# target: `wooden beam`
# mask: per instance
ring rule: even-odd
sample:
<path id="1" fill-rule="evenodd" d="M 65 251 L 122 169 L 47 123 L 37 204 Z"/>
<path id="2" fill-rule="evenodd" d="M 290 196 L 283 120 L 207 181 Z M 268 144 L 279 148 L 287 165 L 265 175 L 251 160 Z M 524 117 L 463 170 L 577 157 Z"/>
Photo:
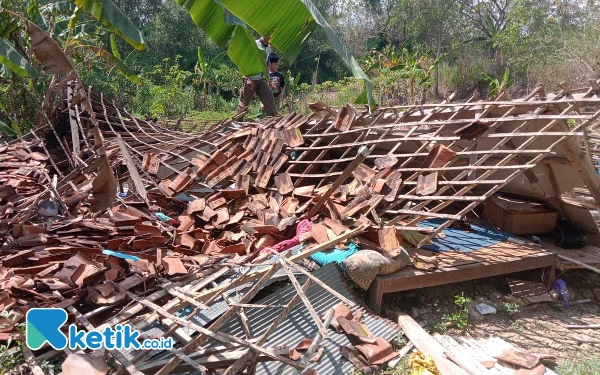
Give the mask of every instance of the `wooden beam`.
<path id="1" fill-rule="evenodd" d="M 433 358 L 439 372 L 443 375 L 466 375 L 467 373 L 462 369 L 448 359 L 444 354 L 445 348 L 434 339 L 411 317 L 405 313 L 401 313 L 398 318 L 398 323 L 405 334 L 418 350 L 423 353 L 429 355 Z"/>
<path id="2" fill-rule="evenodd" d="M 308 363 L 313 356 L 323 338 L 325 338 L 318 332 L 311 344 L 304 355 L 300 361 L 301 364 L 308 365 Z M 322 323 L 325 327 L 329 327 L 335 313 L 335 309 L 331 308 L 326 313 Z"/>
<path id="3" fill-rule="evenodd" d="M 312 218 L 315 214 L 319 212 L 321 208 L 327 201 L 331 196 L 348 177 L 365 159 L 370 153 L 369 149 L 365 147 L 361 147 L 358 152 L 355 158 L 344 170 L 342 174 L 338 177 L 327 191 L 319 200 L 308 213 L 307 216 L 308 219 Z"/>
<path id="4" fill-rule="evenodd" d="M 258 282 L 254 284 L 251 288 L 238 302 L 242 304 L 250 301 L 262 288 L 271 277 L 276 273 L 279 268 L 276 266 L 272 266 L 271 270 L 264 275 Z M 236 310 L 235 308 L 231 308 L 208 327 L 212 331 L 217 331 L 234 315 Z M 181 358 L 174 357 L 165 364 L 155 375 L 165 375 L 174 371 L 181 362 Z M 191 353 L 208 338 L 202 335 L 199 335 L 188 342 L 184 345 L 183 351 L 187 354 Z"/>
<path id="5" fill-rule="evenodd" d="M 146 189 L 140 175 L 136 165 L 135 164 L 130 153 L 129 153 L 127 145 L 124 142 L 120 135 L 117 135 L 117 141 L 121 152 L 125 160 L 126 165 L 129 172 L 135 188 L 136 193 L 140 195 L 144 201 L 150 206 L 148 198 Z"/>
<path id="6" fill-rule="evenodd" d="M 573 138 L 568 138 L 560 147 L 561 150 L 570 163 L 575 168 L 596 202 L 597 205 L 600 206 L 600 178 L 594 166 L 581 148 L 578 142 Z M 563 128 L 567 126 L 561 123 L 560 127 Z"/>
<path id="7" fill-rule="evenodd" d="M 327 332 L 327 328 L 323 324 L 320 318 L 306 295 L 303 290 L 301 286 L 287 264 L 281 258 L 279 261 L 281 265 L 295 289 L 297 294 L 300 298 L 304 304 L 312 318 L 317 327 L 320 334 L 324 338 L 329 338 L 329 334 Z"/>
<path id="8" fill-rule="evenodd" d="M 267 341 L 278 325 L 286 319 L 289 313 L 300 299 L 300 294 L 296 293 L 288 303 L 285 308 L 281 311 L 277 317 L 257 341 L 257 345 L 262 345 Z M 227 369 L 223 375 L 234 375 L 239 374 L 242 369 L 246 367 L 251 367 L 256 364 L 257 355 L 249 351 L 242 356 L 232 365 Z M 308 290 L 312 284 L 312 280 L 308 279 L 300 289 L 304 292 Z M 306 364 L 298 363 L 301 367 L 306 367 Z"/>
<path id="9" fill-rule="evenodd" d="M 488 139 L 499 138 L 509 140 L 510 138 L 521 137 L 559 136 L 582 136 L 583 132 L 573 131 L 535 131 L 533 132 L 522 132 L 500 133 L 493 133 L 479 136 L 478 139 Z M 346 148 L 356 146 L 370 146 L 374 144 L 389 143 L 395 143 L 407 140 L 403 138 L 388 138 L 386 139 L 381 139 L 364 141 L 353 143 L 337 144 L 325 146 L 308 146 L 296 147 L 292 149 L 297 151 L 304 150 L 324 150 Z M 422 135 L 409 138 L 410 141 L 459 141 L 463 139 L 458 136 L 430 136 Z M 513 119 L 510 121 L 519 121 L 519 119 Z"/>
<path id="10" fill-rule="evenodd" d="M 25 361 L 25 363 L 33 375 L 45 375 L 44 371 L 43 370 L 36 360 L 36 359 L 32 351 L 26 345 L 22 345 L 23 354 Z"/>
<path id="11" fill-rule="evenodd" d="M 600 269 L 591 266 L 585 263 L 579 261 L 570 257 L 565 256 L 560 254 L 557 254 L 558 258 L 565 261 L 578 265 L 594 272 L 600 274 Z"/>
<path id="12" fill-rule="evenodd" d="M 600 324 L 591 324 L 587 325 L 567 325 L 566 327 L 570 329 L 600 329 Z"/>
<path id="13" fill-rule="evenodd" d="M 305 271 L 303 268 L 292 262 L 286 258 L 282 258 L 285 262 L 292 266 L 298 271 L 312 280 L 321 287 L 343 302 L 351 307 L 357 306 L 357 304 L 352 301 L 330 287 L 322 281 L 314 276 L 309 272 Z"/>

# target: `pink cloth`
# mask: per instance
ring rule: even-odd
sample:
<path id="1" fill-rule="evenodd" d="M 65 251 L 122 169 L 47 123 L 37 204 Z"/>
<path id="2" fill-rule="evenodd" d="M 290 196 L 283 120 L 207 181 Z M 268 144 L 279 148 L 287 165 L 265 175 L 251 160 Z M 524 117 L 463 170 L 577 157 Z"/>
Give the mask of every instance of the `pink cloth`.
<path id="1" fill-rule="evenodd" d="M 311 229 L 311 223 L 308 219 L 304 219 L 299 222 L 296 227 L 296 235 L 290 239 L 284 240 L 280 242 L 273 246 L 264 248 L 259 252 L 263 253 L 267 253 L 276 254 L 288 249 L 299 244 L 300 244 L 300 235 L 309 232 Z"/>

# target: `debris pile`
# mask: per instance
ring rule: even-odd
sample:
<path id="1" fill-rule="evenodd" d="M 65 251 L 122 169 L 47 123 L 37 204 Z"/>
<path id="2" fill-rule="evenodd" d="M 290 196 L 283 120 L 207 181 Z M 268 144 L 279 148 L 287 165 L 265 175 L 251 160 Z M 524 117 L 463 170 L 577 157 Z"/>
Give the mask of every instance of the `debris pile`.
<path id="1" fill-rule="evenodd" d="M 297 369 L 309 369 L 313 356 L 319 357 L 319 343 L 329 338 L 328 322 L 353 338 L 353 344 L 341 353 L 360 368 L 380 367 L 397 356 L 385 339 L 370 334 L 353 302 L 297 264 L 301 261 L 334 248 L 349 249 L 359 246 L 366 263 L 376 268 L 358 272 L 347 272 L 365 290 L 377 275 L 392 273 L 412 263 L 404 246 L 422 247 L 498 191 L 526 178 L 530 184 L 541 184 L 539 175 L 532 172 L 550 158 L 564 154 L 563 162 L 587 166 L 578 142 L 584 128 L 599 117 L 600 113 L 577 114 L 577 103 L 600 105 L 596 92 L 545 94 L 540 87 L 523 100 L 510 101 L 503 95 L 495 101 L 481 101 L 476 94 L 467 102 L 377 109 L 374 113 L 349 106 L 334 109 L 317 102 L 309 115 L 294 114 L 243 124 L 226 121 L 192 135 L 137 118 L 102 95 L 88 90 L 86 102 L 67 89 L 67 103 L 47 126 L 36 130 L 20 141 L 0 146 L 0 234 L 3 244 L 0 259 L 1 304 L 11 323 L 0 338 L 16 334 L 14 327 L 31 307 L 58 307 L 66 309 L 78 325 L 90 330 L 127 323 L 143 330 L 159 320 L 163 335 L 178 339 L 168 358 L 145 359 L 150 350 L 127 353 L 109 351 L 121 366 L 117 372 L 167 374 L 185 365 L 202 372 L 219 369 L 228 374 L 252 371 L 258 361 L 277 361 Z M 291 350 L 263 346 L 300 301 L 306 309 L 308 322 L 319 331 L 314 338 Z M 286 304 L 261 306 L 252 300 L 279 271 L 292 282 L 294 295 Z M 348 306 L 339 305 L 332 316 L 321 315 L 306 293 L 313 282 Z M 245 310 L 280 308 L 260 337 L 255 336 Z M 192 359 L 190 352 L 210 353 L 209 349 L 231 354 L 227 360 Z M 242 336 L 219 331 L 235 316 L 244 324 Z M 414 259 L 421 270 L 436 269 L 436 260 L 421 255 Z M 426 218 L 444 220 L 438 227 L 418 226 Z M 581 174 L 587 187 L 599 178 Z M 38 354 L 37 360 L 58 354 L 52 351 Z M 566 127 L 567 118 L 579 121 L 577 126 Z M 201 322 L 195 319 L 200 313 L 212 316 Z M 90 102 L 92 113 L 82 107 Z"/>

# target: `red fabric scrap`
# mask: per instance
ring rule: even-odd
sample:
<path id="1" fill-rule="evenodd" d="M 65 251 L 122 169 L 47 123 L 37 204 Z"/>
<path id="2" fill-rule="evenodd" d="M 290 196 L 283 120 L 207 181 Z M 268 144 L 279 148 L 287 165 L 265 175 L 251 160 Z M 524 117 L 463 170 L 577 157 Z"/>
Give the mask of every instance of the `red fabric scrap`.
<path id="1" fill-rule="evenodd" d="M 290 239 L 284 240 L 280 242 L 273 246 L 264 248 L 259 252 L 264 253 L 269 253 L 274 254 L 279 253 L 292 247 L 300 244 L 300 235 L 309 232 L 311 229 L 311 223 L 308 219 L 304 219 L 299 222 L 296 227 L 296 235 Z"/>

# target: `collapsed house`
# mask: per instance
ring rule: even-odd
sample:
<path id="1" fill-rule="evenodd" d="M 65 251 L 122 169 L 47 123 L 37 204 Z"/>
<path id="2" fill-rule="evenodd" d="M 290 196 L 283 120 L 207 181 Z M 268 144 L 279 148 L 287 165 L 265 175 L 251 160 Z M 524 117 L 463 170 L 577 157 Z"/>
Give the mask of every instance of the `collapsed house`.
<path id="1" fill-rule="evenodd" d="M 336 263 L 343 264 L 347 276 L 369 293 L 370 308 L 379 313 L 382 294 L 540 268 L 545 282 L 552 282 L 557 256 L 575 265 L 600 263 L 596 202 L 600 202 L 600 178 L 595 168 L 596 128 L 600 114 L 600 86 L 592 81 L 589 87 L 546 94 L 541 86 L 523 99 L 509 100 L 504 94 L 494 100 L 482 100 L 477 93 L 465 102 L 415 105 L 374 109 L 346 106 L 335 108 L 317 102 L 309 115 L 293 114 L 247 123 L 225 121 L 192 134 L 138 118 L 102 94 L 72 86 L 56 101 L 64 103 L 46 123 L 19 141 L 0 146 L 0 234 L 3 238 L 0 303 L 12 318 L 0 338 L 6 340 L 31 306 L 65 308 L 73 322 L 89 331 L 127 323 L 144 333 L 142 337 L 174 337 L 177 346 L 164 352 L 108 350 L 118 363 L 117 373 L 167 373 L 189 369 L 203 373 L 341 373 L 354 365 L 361 369 L 378 368 L 397 357 L 390 343 L 399 327 L 372 314 L 344 286 Z M 552 232 L 559 216 L 586 233 L 589 246 L 580 249 L 575 261 L 550 242 L 535 243 L 516 236 Z M 109 371 L 103 356 L 90 356 L 64 349 L 71 361 L 102 362 L 94 367 L 100 374 Z M 32 365 L 62 353 L 46 348 L 35 353 L 26 351 Z M 277 280 L 289 280 L 291 285 L 265 297 L 265 287 Z M 323 267 L 311 274 L 314 263 Z"/>

